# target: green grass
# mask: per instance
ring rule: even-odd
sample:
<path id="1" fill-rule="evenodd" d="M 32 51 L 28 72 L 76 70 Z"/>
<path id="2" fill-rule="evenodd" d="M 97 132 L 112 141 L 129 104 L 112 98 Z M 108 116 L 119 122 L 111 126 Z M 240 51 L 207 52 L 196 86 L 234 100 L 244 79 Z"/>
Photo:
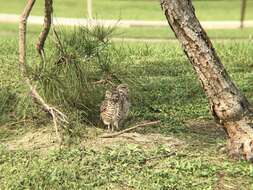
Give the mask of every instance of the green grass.
<path id="1" fill-rule="evenodd" d="M 116 30 L 114 36 L 116 38 L 152 38 L 163 39 L 170 38 L 174 39 L 175 37 L 169 26 L 167 27 L 159 27 L 155 28 L 147 27 L 142 27 L 120 28 L 116 28 Z M 246 28 L 242 29 L 223 29 L 207 30 L 208 35 L 212 38 L 215 39 L 248 39 L 252 38 L 253 34 L 253 28 Z M 12 39 L 17 38 L 18 34 L 18 24 L 8 24 L 0 23 L 1 30 L 0 32 L 0 36 Z M 41 26 L 36 25 L 32 25 L 28 27 L 29 34 L 32 35 L 29 37 L 37 37 L 41 29 Z"/>
<path id="2" fill-rule="evenodd" d="M 25 150 L 21 148 L 10 151 L 4 144 L 13 139 L 17 142 L 28 132 L 32 132 L 51 125 L 48 118 L 38 109 L 33 107 L 27 96 L 27 90 L 19 73 L 17 45 L 17 39 L 11 38 L 0 38 L 0 111 L 1 115 L 0 120 L 1 125 L 0 130 L 0 157 L 0 189 L 155 189 L 200 189 L 224 189 L 228 187 L 232 189 L 253 189 L 253 166 L 243 161 L 236 161 L 229 159 L 227 155 L 219 151 L 219 146 L 225 145 L 226 137 L 220 128 L 208 127 L 208 122 L 213 118 L 209 112 L 207 100 L 191 66 L 179 45 L 175 43 L 149 44 L 124 44 L 118 43 L 109 45 L 110 49 L 101 49 L 105 56 L 109 55 L 109 67 L 118 78 L 129 82 L 132 100 L 132 106 L 128 123 L 146 120 L 161 120 L 161 125 L 148 128 L 139 129 L 138 132 L 142 134 L 158 133 L 164 136 L 170 136 L 184 141 L 184 146 L 177 148 L 169 147 L 158 142 L 151 149 L 141 145 L 137 145 L 130 141 L 128 143 L 120 142 L 108 148 L 88 143 L 95 135 L 74 141 L 69 148 L 65 147 L 59 151 L 55 150 L 42 152 L 31 149 Z M 88 136 L 91 129 L 98 133 L 102 130 L 95 129 L 80 119 L 82 115 L 81 110 L 86 111 L 88 92 L 84 83 L 80 84 L 76 79 L 75 65 L 88 71 L 81 76 L 98 80 L 102 75 L 96 60 L 90 57 L 88 62 L 83 54 L 89 44 L 82 42 L 83 36 L 70 30 L 64 39 L 69 57 L 68 63 L 59 62 L 60 66 L 54 63 L 57 51 L 51 41 L 46 45 L 47 67 L 42 72 L 37 84 L 40 91 L 50 104 L 61 106 L 68 113 L 75 132 Z M 253 47 L 251 42 L 232 42 L 215 43 L 215 47 L 232 78 L 249 99 L 253 103 L 253 79 L 252 75 Z M 40 62 L 34 47 L 35 38 L 31 38 L 28 43 L 28 61 L 30 77 L 34 77 Z M 65 85 L 64 90 L 57 88 L 45 88 L 55 86 L 58 76 Z M 102 99 L 91 90 L 90 94 L 94 95 L 92 105 L 99 105 Z M 65 95 L 72 101 L 66 103 L 63 99 L 57 99 Z M 163 156 L 174 151 L 178 153 L 169 157 Z M 79 91 L 86 92 L 85 96 L 77 96 Z M 12 124 L 18 120 L 26 120 L 26 122 Z M 86 103 L 83 107 L 79 108 L 77 103 Z M 78 84 L 78 90 L 72 88 Z M 102 89 L 97 86 L 99 94 Z M 39 136 L 34 135 L 31 141 Z M 29 32 L 37 34 L 37 30 Z M 78 115 L 73 114 L 79 109 Z"/>
<path id="3" fill-rule="evenodd" d="M 60 152 L 54 152 L 50 154 L 45 158 L 41 158 L 41 156 L 35 153 L 28 153 L 24 151 L 9 152 L 4 149 L 0 150 L 1 155 L 5 155 L 0 158 L 1 163 L 0 168 L 5 172 L 0 174 L 2 181 L 1 186 L 6 189 L 145 189 L 178 189 L 182 190 L 193 189 L 212 189 L 216 187 L 220 188 L 228 186 L 233 188 L 248 189 L 250 188 L 249 182 L 252 181 L 252 166 L 242 162 L 235 163 L 217 158 L 213 159 L 212 155 L 205 155 L 212 158 L 202 158 L 203 151 L 193 154 L 189 151 L 187 156 L 180 155 L 161 160 L 159 165 L 156 163 L 145 163 L 145 159 L 167 152 L 161 146 L 159 150 L 144 150 L 137 146 L 124 145 L 120 145 L 110 149 L 106 149 L 102 151 L 87 150 L 82 148 L 78 149 L 64 150 Z M 223 184 L 219 186 L 219 176 L 226 175 L 223 179 Z M 238 181 L 231 181 L 233 179 Z"/>
<path id="4" fill-rule="evenodd" d="M 123 19 L 129 19 L 152 20 L 164 20 L 163 14 L 157 1 L 152 1 L 144 0 L 140 1 L 126 0 L 117 1 L 119 0 L 110 0 L 98 1 L 94 0 L 94 10 L 97 15 L 102 18 L 115 18 L 119 17 Z M 232 1 L 196 1 L 192 4 L 194 4 L 197 15 L 200 20 L 239 20 L 240 16 L 240 1 L 234 0 Z M 247 12 L 246 19 L 253 19 L 253 14 L 250 10 L 250 6 L 252 8 L 253 2 L 248 1 L 248 7 Z M 109 10 L 111 11 L 104 11 Z"/>
<path id="5" fill-rule="evenodd" d="M 54 10 L 55 16 L 75 17 L 85 17 L 86 13 L 86 2 L 81 0 L 74 1 L 70 0 L 57 0 L 55 1 L 54 2 Z M 26 1 L 23 1 L 15 0 L 7 2 L 7 1 L 0 0 L 1 5 L 0 12 L 2 13 L 6 13 L 21 14 L 26 4 Z M 44 1 L 40 0 L 35 3 L 32 13 L 34 15 L 43 15 L 44 13 Z"/>
<path id="6" fill-rule="evenodd" d="M 134 38 L 172 38 L 174 39 L 175 37 L 169 26 L 167 27 L 159 27 L 155 28 L 147 27 L 139 27 L 123 28 L 119 28 L 118 31 L 119 37 Z M 207 30 L 207 34 L 208 34 L 210 38 L 217 39 L 224 39 L 228 38 L 229 39 L 252 38 L 253 34 L 253 28 L 245 28 L 243 29 L 218 29 L 212 30 L 214 29 Z"/>
<path id="7" fill-rule="evenodd" d="M 153 20 L 165 20 L 163 15 L 158 2 L 151 0 L 139 0 L 135 1 L 131 0 L 93 0 L 93 12 L 95 17 L 107 19 L 130 19 Z M 240 1 L 236 0 L 230 1 L 226 0 L 224 1 L 194 1 L 194 5 L 196 9 L 197 14 L 200 20 L 240 20 Z M 86 9 L 86 0 L 78 0 L 74 1 L 68 0 L 54 0 L 55 16 L 68 17 L 86 17 L 87 14 Z M 0 0 L 1 7 L 0 8 L 0 12 L 5 13 L 13 13 L 20 14 L 25 4 L 25 1 L 16 0 L 8 1 Z M 35 15 L 43 15 L 43 1 L 41 0 L 36 4 L 32 13 Z M 251 20 L 253 19 L 253 13 L 250 8 L 253 6 L 253 1 L 248 1 L 247 6 L 246 19 Z"/>

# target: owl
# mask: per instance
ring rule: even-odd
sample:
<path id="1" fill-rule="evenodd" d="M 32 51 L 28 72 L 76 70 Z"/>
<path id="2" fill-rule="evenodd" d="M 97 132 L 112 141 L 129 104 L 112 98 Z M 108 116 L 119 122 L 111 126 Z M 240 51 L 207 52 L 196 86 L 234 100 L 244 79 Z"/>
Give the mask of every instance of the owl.
<path id="1" fill-rule="evenodd" d="M 105 98 L 101 105 L 100 110 L 100 116 L 104 124 L 108 126 L 108 131 L 114 131 L 115 128 L 118 129 L 126 118 L 128 114 L 130 106 L 128 85 L 124 84 L 120 84 L 115 88 L 112 89 L 112 91 L 107 90 L 105 94 Z"/>

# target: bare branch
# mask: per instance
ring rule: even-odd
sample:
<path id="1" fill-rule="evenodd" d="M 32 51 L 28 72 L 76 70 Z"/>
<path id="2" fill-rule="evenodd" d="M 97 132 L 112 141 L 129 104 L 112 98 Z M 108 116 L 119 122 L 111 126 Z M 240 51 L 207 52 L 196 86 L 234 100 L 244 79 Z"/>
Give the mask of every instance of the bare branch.
<path id="1" fill-rule="evenodd" d="M 119 132 L 114 133 L 110 134 L 102 135 L 98 137 L 100 138 L 113 138 L 120 135 L 133 130 L 138 128 L 143 127 L 154 125 L 156 125 L 160 123 L 160 121 L 154 121 L 152 122 L 145 122 L 141 124 L 138 124 L 132 127 L 126 129 Z"/>
<path id="2" fill-rule="evenodd" d="M 45 13 L 44 19 L 44 23 L 42 32 L 41 32 L 37 43 L 36 44 L 36 48 L 38 52 L 43 59 L 44 61 L 44 45 L 49 32 L 51 27 L 52 20 L 53 4 L 53 0 L 45 0 L 45 10 L 44 15 Z"/>
<path id="3" fill-rule="evenodd" d="M 33 99 L 35 103 L 37 103 L 42 106 L 42 108 L 52 116 L 56 133 L 59 140 L 61 143 L 61 138 L 58 132 L 58 127 L 57 123 L 60 121 L 61 122 L 68 123 L 67 118 L 64 114 L 55 108 L 48 105 L 38 93 L 35 87 L 30 80 L 28 76 L 26 65 L 26 36 L 27 20 L 31 11 L 36 0 L 29 0 L 21 16 L 19 27 L 19 61 L 21 72 L 24 78 L 24 81 L 29 88 L 31 92 L 31 94 L 30 94 Z"/>
<path id="4" fill-rule="evenodd" d="M 36 0 L 29 0 L 22 14 L 20 19 L 19 30 L 19 59 L 20 67 L 22 74 L 26 77 L 27 77 L 26 64 L 26 31 L 27 19 L 31 11 Z"/>

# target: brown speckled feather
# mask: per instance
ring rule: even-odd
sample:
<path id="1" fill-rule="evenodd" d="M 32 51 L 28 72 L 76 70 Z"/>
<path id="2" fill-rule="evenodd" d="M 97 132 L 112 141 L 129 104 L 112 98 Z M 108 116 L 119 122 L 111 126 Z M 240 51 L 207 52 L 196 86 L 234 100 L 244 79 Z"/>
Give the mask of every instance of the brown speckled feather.
<path id="1" fill-rule="evenodd" d="M 113 131 L 115 126 L 117 129 L 121 123 L 122 125 L 123 120 L 126 119 L 129 110 L 130 104 L 129 100 L 128 99 L 128 89 L 127 85 L 121 84 L 116 88 L 111 91 L 106 91 L 105 98 L 100 107 L 100 116 L 104 124 L 108 126 L 108 130 L 110 127 Z"/>

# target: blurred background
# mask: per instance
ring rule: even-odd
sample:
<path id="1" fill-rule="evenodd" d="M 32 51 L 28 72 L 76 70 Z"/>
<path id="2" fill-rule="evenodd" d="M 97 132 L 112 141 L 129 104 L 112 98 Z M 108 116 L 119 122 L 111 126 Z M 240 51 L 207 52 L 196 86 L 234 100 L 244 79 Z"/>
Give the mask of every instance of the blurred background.
<path id="1" fill-rule="evenodd" d="M 174 36 L 167 25 L 159 4 L 159 1 L 155 0 L 54 0 L 54 17 L 74 18 L 83 19 L 89 18 L 94 20 L 95 23 L 97 19 L 110 20 L 116 20 L 113 24 L 121 22 L 123 27 L 118 27 L 116 34 L 116 38 L 128 38 L 161 39 L 174 38 Z M 247 39 L 252 38 L 253 30 L 253 0 L 193 0 L 197 16 L 203 24 L 211 38 L 228 39 Z M 18 16 L 22 11 L 26 3 L 26 0 L 12 0 L 10 1 L 0 0 L 0 31 L 1 36 L 11 36 L 17 32 L 17 26 Z M 38 0 L 34 8 L 32 14 L 34 16 L 43 16 L 43 0 Z M 40 22 L 31 27 L 29 31 L 32 33 L 38 31 L 43 18 L 40 18 Z M 11 17 L 11 19 L 6 14 L 16 15 L 16 17 Z M 56 20 L 55 20 L 54 24 L 62 24 Z M 77 22 L 83 23 L 82 20 L 77 20 Z M 241 20 L 245 20 L 243 26 Z"/>

